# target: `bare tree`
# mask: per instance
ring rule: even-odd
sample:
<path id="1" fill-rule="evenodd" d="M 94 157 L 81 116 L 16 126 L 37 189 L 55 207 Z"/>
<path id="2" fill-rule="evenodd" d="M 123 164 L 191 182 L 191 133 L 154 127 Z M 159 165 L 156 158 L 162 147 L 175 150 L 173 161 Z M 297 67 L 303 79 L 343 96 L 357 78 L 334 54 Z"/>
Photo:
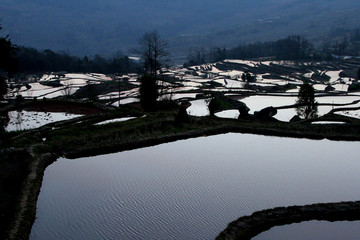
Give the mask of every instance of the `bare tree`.
<path id="1" fill-rule="evenodd" d="M 157 70 L 166 62 L 166 58 L 169 54 L 167 49 L 168 45 L 167 41 L 163 40 L 160 36 L 156 30 L 151 32 L 146 32 L 139 40 L 137 50 L 136 48 L 134 52 L 142 56 L 145 71 L 148 72 L 156 78 Z"/>

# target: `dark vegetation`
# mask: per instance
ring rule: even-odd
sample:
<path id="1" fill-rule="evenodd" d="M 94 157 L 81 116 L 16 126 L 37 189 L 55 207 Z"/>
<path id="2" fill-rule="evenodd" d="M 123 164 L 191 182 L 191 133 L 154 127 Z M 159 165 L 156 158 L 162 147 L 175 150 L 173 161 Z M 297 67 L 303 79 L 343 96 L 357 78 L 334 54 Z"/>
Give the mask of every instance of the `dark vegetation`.
<path id="1" fill-rule="evenodd" d="M 37 74 L 41 76 L 41 74 L 51 72 L 68 72 L 87 73 L 122 74 L 140 72 L 140 67 L 138 62 L 131 59 L 127 56 L 120 56 L 106 59 L 97 54 L 92 58 L 85 56 L 82 58 L 75 56 L 70 56 L 68 53 L 62 52 L 57 53 L 49 49 L 42 51 L 32 48 L 20 46 L 14 46 L 8 36 L 0 38 L 0 101 L 6 93 L 7 87 L 5 79 L 7 78 L 11 78 L 16 82 L 25 81 L 28 74 Z M 0 30 L 2 29 L 0 25 Z"/>
<path id="2" fill-rule="evenodd" d="M 158 87 L 156 79 L 153 75 L 149 74 L 143 74 L 140 78 L 141 85 L 140 86 L 139 92 L 140 98 L 140 102 L 143 107 L 145 111 L 155 111 L 157 108 L 157 99 L 159 95 L 158 91 Z"/>
<path id="3" fill-rule="evenodd" d="M 157 78 L 157 71 L 163 67 L 168 67 L 169 59 L 165 58 L 169 55 L 168 49 L 168 45 L 167 41 L 163 40 L 160 36 L 156 30 L 151 32 L 147 32 L 140 38 L 138 42 L 138 47 L 133 51 L 137 54 L 140 55 L 143 62 L 143 67 L 142 71 L 151 75 Z"/>
<path id="4" fill-rule="evenodd" d="M 243 103 L 241 102 L 225 96 L 224 95 L 220 93 L 215 93 L 217 94 L 212 94 L 212 98 L 209 100 L 208 107 L 210 115 L 210 116 L 214 116 L 216 112 L 232 109 L 238 109 L 242 107 L 243 105 Z"/>
<path id="5" fill-rule="evenodd" d="M 229 224 L 227 228 L 216 237 L 216 240 L 249 240 L 251 239 L 260 233 L 270 229 L 275 226 L 279 226 L 313 220 L 324 221 L 355 221 L 360 219 L 360 201 L 355 202 L 348 202 L 332 203 L 316 204 L 301 206 L 280 207 L 256 212 L 249 216 L 244 216 Z"/>
<path id="6" fill-rule="evenodd" d="M 64 52 L 57 53 L 48 49 L 43 51 L 41 51 L 31 48 L 19 47 L 16 56 L 18 60 L 18 69 L 20 73 L 28 74 L 33 73 L 56 72 L 64 71 L 71 72 L 80 72 L 85 73 L 92 72 L 96 73 L 113 74 L 113 73 L 124 74 L 131 72 L 138 72 L 139 68 L 138 63 L 125 56 L 116 57 L 107 59 L 97 55 L 92 58 L 85 56 L 82 58 L 70 55 Z"/>
<path id="7" fill-rule="evenodd" d="M 7 78 L 12 76 L 17 70 L 17 60 L 15 57 L 16 48 L 13 45 L 11 41 L 8 36 L 4 36 L 6 37 L 0 37 L 0 100 L 2 100 L 4 95 L 7 93 L 7 85 L 6 80 Z M 2 28 L 0 24 L 0 32 Z"/>
<path id="8" fill-rule="evenodd" d="M 10 227 L 10 223 L 14 216 L 14 212 L 16 212 L 19 199 L 21 195 L 22 187 L 24 180 L 29 173 L 29 165 L 30 155 L 25 149 L 13 150 L 4 150 L 4 149 L 0 151 L 1 160 L 0 163 L 0 190 L 1 194 L 0 203 L 0 239 L 6 239 L 6 232 Z"/>
<path id="9" fill-rule="evenodd" d="M 161 38 L 157 31 L 147 32 L 139 39 L 138 48 L 133 51 L 142 56 L 143 65 L 142 74 L 140 78 L 140 82 L 141 84 L 139 90 L 140 102 L 143 107 L 144 111 L 155 111 L 157 108 L 157 101 L 159 94 L 159 87 L 157 83 L 157 72 L 160 68 L 164 66 L 168 60 L 166 58 L 169 54 L 167 49 L 169 44 Z"/>
<path id="10" fill-rule="evenodd" d="M 317 103 L 315 100 L 315 91 L 313 87 L 313 86 L 306 82 L 300 87 L 300 88 L 297 101 L 295 103 L 299 105 L 296 109 L 298 116 L 305 119 L 313 118 L 317 117 Z"/>
<path id="11" fill-rule="evenodd" d="M 297 35 L 290 36 L 276 41 L 262 42 L 258 42 L 246 44 L 242 44 L 234 48 L 227 49 L 215 48 L 211 48 L 210 50 L 202 49 L 191 52 L 188 57 L 188 61 L 184 65 L 185 67 L 207 63 L 216 62 L 226 59 L 247 59 L 280 60 L 333 60 L 342 56 L 360 56 L 360 28 L 346 33 L 345 33 L 340 37 L 335 38 L 332 43 L 327 42 L 320 46 L 316 46 L 304 37 Z"/>
<path id="12" fill-rule="evenodd" d="M 97 101 L 99 102 L 101 100 L 98 100 L 98 95 L 101 95 L 116 91 L 126 91 L 133 88 L 134 86 L 126 80 L 121 80 L 121 81 L 115 78 L 114 79 L 113 81 L 108 81 L 98 84 L 88 84 L 84 86 L 79 89 L 73 94 L 69 96 L 65 96 L 65 98 L 70 99 L 80 100 L 83 99 L 87 99 L 91 101 Z"/>
<path id="13" fill-rule="evenodd" d="M 11 41 L 8 36 L 4 36 L 6 37 L 0 37 L 0 101 L 3 100 L 4 95 L 6 94 L 8 90 L 8 86 L 6 80 L 9 76 L 10 77 L 16 72 L 17 68 L 17 60 L 15 57 L 15 53 L 16 49 L 11 42 Z M 7 113 L 0 113 L 0 141 L 3 137 L 4 139 L 5 130 L 4 130 L 7 125 L 9 121 L 9 118 Z M 0 26 L 0 31 L 2 28 L 0 24 Z M 0 103 L 0 108 L 2 107 Z"/>
<path id="14" fill-rule="evenodd" d="M 311 58 L 313 49 L 311 45 L 308 40 L 303 37 L 299 36 L 290 36 L 290 37 L 283 39 L 278 40 L 274 42 L 257 43 L 246 45 L 241 45 L 230 50 L 228 55 L 232 58 L 247 59 L 257 58 L 264 57 L 274 57 L 275 59 L 288 60 L 302 59 Z"/>
<path id="15" fill-rule="evenodd" d="M 8 123 L 10 120 L 8 113 L 9 112 L 4 112 L 0 113 L 0 139 L 2 139 L 3 138 L 5 133 L 5 129 L 8 124 Z"/>

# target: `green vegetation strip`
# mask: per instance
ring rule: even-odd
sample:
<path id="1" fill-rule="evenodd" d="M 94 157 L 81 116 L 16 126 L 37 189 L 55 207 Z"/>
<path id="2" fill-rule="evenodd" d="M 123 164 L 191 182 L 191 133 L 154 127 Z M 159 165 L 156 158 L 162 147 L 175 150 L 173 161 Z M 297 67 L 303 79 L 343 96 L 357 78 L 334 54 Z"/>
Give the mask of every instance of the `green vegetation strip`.
<path id="1" fill-rule="evenodd" d="M 275 226 L 278 226 L 306 221 L 317 220 L 332 221 L 349 221 L 360 220 L 360 201 L 355 202 L 351 202 L 329 203 L 308 205 L 302 206 L 280 207 L 261 211 L 253 213 L 251 216 L 244 216 L 235 221 L 230 223 L 226 229 L 217 236 L 216 240 L 249 240 L 259 234 Z"/>

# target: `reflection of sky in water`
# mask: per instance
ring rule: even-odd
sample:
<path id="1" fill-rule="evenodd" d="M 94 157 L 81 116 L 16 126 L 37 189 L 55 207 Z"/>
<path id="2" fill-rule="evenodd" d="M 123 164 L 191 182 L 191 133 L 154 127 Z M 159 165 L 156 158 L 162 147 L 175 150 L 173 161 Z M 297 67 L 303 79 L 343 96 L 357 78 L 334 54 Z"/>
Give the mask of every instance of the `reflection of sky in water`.
<path id="1" fill-rule="evenodd" d="M 102 82 L 111 80 L 111 78 L 106 76 L 103 74 L 97 74 L 93 73 L 85 74 L 70 73 L 65 75 L 65 77 L 59 78 L 60 82 L 64 86 L 54 87 L 43 85 L 38 82 L 34 83 L 28 83 L 32 87 L 29 89 L 24 88 L 26 87 L 22 87 L 18 93 L 16 90 L 10 90 L 8 95 L 14 97 L 19 94 L 25 97 L 33 98 L 36 97 L 40 97 L 53 98 L 74 93 L 82 86 L 88 85 L 89 80 L 91 84 L 99 84 Z M 52 75 L 44 74 L 40 80 L 41 81 L 48 81 L 55 80 L 56 76 Z M 67 90 L 64 89 L 67 87 Z"/>
<path id="2" fill-rule="evenodd" d="M 188 114 L 192 116 L 205 116 L 209 115 L 209 111 L 207 105 L 207 101 L 209 100 L 203 99 L 199 99 L 201 100 L 197 100 L 191 101 L 191 106 L 188 108 L 187 109 Z"/>
<path id="3" fill-rule="evenodd" d="M 359 239 L 360 233 L 360 221 L 342 221 L 338 222 L 316 221 L 308 221 L 306 222 L 298 223 L 287 225 L 274 227 L 268 231 L 261 233 L 257 236 L 251 239 L 254 240 L 276 240 L 285 239 L 298 240 L 302 239 L 311 240 L 332 240 Z"/>
<path id="4" fill-rule="evenodd" d="M 222 112 L 215 113 L 215 116 L 222 118 L 227 118 L 236 119 L 238 118 L 240 114 L 238 110 L 226 110 L 224 111 L 220 111 Z"/>
<path id="5" fill-rule="evenodd" d="M 65 120 L 66 120 L 78 117 L 83 115 L 75 114 L 64 113 L 44 112 L 22 111 L 11 111 L 10 113 L 9 111 L 9 116 L 10 120 L 7 127 L 5 129 L 6 131 L 10 131 L 23 130 L 32 129 L 40 127 L 49 123 Z"/>
<path id="6" fill-rule="evenodd" d="M 122 117 L 124 118 L 119 118 L 107 120 L 102 122 L 97 123 L 94 125 L 105 125 L 111 123 L 122 122 L 126 121 L 137 118 L 135 117 Z"/>
<path id="7" fill-rule="evenodd" d="M 358 142 L 350 142 L 285 138 L 231 133 L 214 136 L 203 137 L 162 144 L 156 146 L 110 154 L 73 160 L 60 159 L 46 169 L 37 207 L 37 214 L 30 240 L 67 239 L 85 239 L 90 240 L 107 239 L 213 239 L 233 220 L 260 210 L 281 206 L 302 205 L 324 202 L 355 201 L 360 198 L 358 179 L 360 164 L 358 160 Z"/>
<path id="8" fill-rule="evenodd" d="M 254 96 L 246 97 L 240 100 L 246 104 L 250 109 L 249 113 L 253 115 L 255 111 L 260 111 L 260 110 L 270 106 L 277 107 L 286 106 L 294 104 L 297 99 L 297 96 L 265 96 Z M 330 112 L 332 109 L 348 107 L 360 107 L 360 103 L 355 104 L 351 104 L 354 101 L 360 100 L 360 96 L 327 96 L 325 97 L 316 97 L 316 101 L 320 103 L 335 104 L 349 104 L 351 105 L 343 106 L 318 106 L 318 114 L 321 116 Z M 189 115 L 196 116 L 205 116 L 209 115 L 209 113 L 207 105 L 206 100 L 203 99 L 191 101 L 192 105 L 187 109 Z M 280 109 L 274 117 L 275 118 L 282 121 L 288 121 L 297 114 L 295 108 L 290 108 L 286 109 Z M 228 110 L 217 113 L 216 116 L 224 118 L 232 118 L 236 119 L 239 115 L 237 110 Z M 337 114 L 358 118 L 360 118 L 360 110 L 356 110 L 354 111 L 349 111 L 337 112 Z"/>
<path id="9" fill-rule="evenodd" d="M 351 111 L 341 111 L 335 113 L 337 114 L 347 116 L 355 118 L 360 119 L 360 110 L 355 110 Z"/>

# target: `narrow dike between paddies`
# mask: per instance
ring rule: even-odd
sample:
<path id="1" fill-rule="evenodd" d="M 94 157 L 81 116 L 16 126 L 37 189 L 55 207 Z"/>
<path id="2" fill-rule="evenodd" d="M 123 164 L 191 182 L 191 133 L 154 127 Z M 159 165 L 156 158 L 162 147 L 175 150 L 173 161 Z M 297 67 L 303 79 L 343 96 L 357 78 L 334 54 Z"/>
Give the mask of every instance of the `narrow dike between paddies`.
<path id="1" fill-rule="evenodd" d="M 301 206 L 281 207 L 256 212 L 249 216 L 244 216 L 230 223 L 227 228 L 216 237 L 216 240 L 249 240 L 259 234 L 273 227 L 278 226 L 306 221 L 317 220 L 321 221 L 321 220 L 334 222 L 335 221 L 351 221 L 360 220 L 360 201 L 354 202 L 326 203 Z"/>

